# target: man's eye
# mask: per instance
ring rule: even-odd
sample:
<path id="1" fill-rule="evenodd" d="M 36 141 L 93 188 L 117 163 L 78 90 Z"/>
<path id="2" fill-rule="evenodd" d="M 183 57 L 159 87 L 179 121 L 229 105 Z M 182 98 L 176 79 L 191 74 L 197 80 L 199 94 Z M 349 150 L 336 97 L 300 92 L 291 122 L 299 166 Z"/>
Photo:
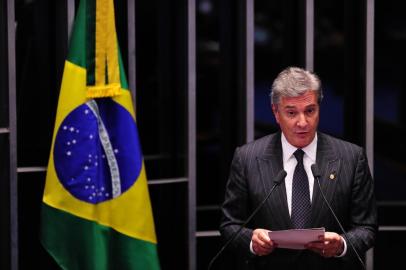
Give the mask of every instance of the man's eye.
<path id="1" fill-rule="evenodd" d="M 296 112 L 292 111 L 287 111 L 287 115 L 290 116 L 295 116 L 296 114 Z"/>
<path id="2" fill-rule="evenodd" d="M 309 109 L 306 111 L 308 115 L 310 115 L 314 113 L 315 111 L 315 109 Z"/>

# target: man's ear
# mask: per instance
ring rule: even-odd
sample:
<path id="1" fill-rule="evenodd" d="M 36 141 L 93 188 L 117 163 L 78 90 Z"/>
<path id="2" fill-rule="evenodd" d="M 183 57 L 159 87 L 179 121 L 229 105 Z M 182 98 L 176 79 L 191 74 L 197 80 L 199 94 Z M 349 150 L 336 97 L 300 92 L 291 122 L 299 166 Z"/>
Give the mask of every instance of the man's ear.
<path id="1" fill-rule="evenodd" d="M 272 105 L 272 110 L 274 114 L 276 120 L 279 125 L 279 114 L 277 105 L 273 104 Z"/>

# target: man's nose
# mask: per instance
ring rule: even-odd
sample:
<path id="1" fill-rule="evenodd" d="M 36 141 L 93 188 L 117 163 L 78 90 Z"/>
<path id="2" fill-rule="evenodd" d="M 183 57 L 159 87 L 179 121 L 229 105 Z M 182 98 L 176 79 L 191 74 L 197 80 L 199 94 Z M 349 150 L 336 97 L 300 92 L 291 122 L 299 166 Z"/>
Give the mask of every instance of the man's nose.
<path id="1" fill-rule="evenodd" d="M 305 115 L 303 114 L 299 114 L 297 124 L 297 126 L 302 127 L 306 127 L 307 123 L 308 123 Z"/>

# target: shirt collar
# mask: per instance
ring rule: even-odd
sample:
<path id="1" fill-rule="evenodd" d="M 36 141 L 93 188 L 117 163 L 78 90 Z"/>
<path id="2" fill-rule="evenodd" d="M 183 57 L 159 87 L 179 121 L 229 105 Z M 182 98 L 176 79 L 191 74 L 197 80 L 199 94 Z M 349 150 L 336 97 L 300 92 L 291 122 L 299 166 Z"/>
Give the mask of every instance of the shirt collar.
<path id="1" fill-rule="evenodd" d="M 283 162 L 286 163 L 293 155 L 293 154 L 298 148 L 290 144 L 287 140 L 285 136 L 282 131 L 281 139 L 283 156 Z M 309 157 L 313 165 L 313 162 L 314 164 L 316 160 L 317 142 L 317 133 L 316 133 L 314 138 L 310 144 L 303 148 L 302 149 L 306 155 L 307 156 Z"/>

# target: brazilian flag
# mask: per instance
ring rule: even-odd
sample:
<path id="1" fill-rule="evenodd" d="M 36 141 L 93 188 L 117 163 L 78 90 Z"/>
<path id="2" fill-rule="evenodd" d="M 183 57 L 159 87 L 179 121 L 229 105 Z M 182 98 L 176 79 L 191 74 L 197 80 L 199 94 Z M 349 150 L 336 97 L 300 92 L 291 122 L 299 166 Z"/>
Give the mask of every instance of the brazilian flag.
<path id="1" fill-rule="evenodd" d="M 131 95 L 128 87 L 117 42 L 113 0 L 81 0 L 74 25 L 67 59 L 65 64 L 47 173 L 43 201 L 41 223 L 41 242 L 62 269 L 98 270 L 111 269 L 148 269 L 155 270 L 160 268 L 157 253 L 157 244 L 145 170 L 138 135 Z"/>

